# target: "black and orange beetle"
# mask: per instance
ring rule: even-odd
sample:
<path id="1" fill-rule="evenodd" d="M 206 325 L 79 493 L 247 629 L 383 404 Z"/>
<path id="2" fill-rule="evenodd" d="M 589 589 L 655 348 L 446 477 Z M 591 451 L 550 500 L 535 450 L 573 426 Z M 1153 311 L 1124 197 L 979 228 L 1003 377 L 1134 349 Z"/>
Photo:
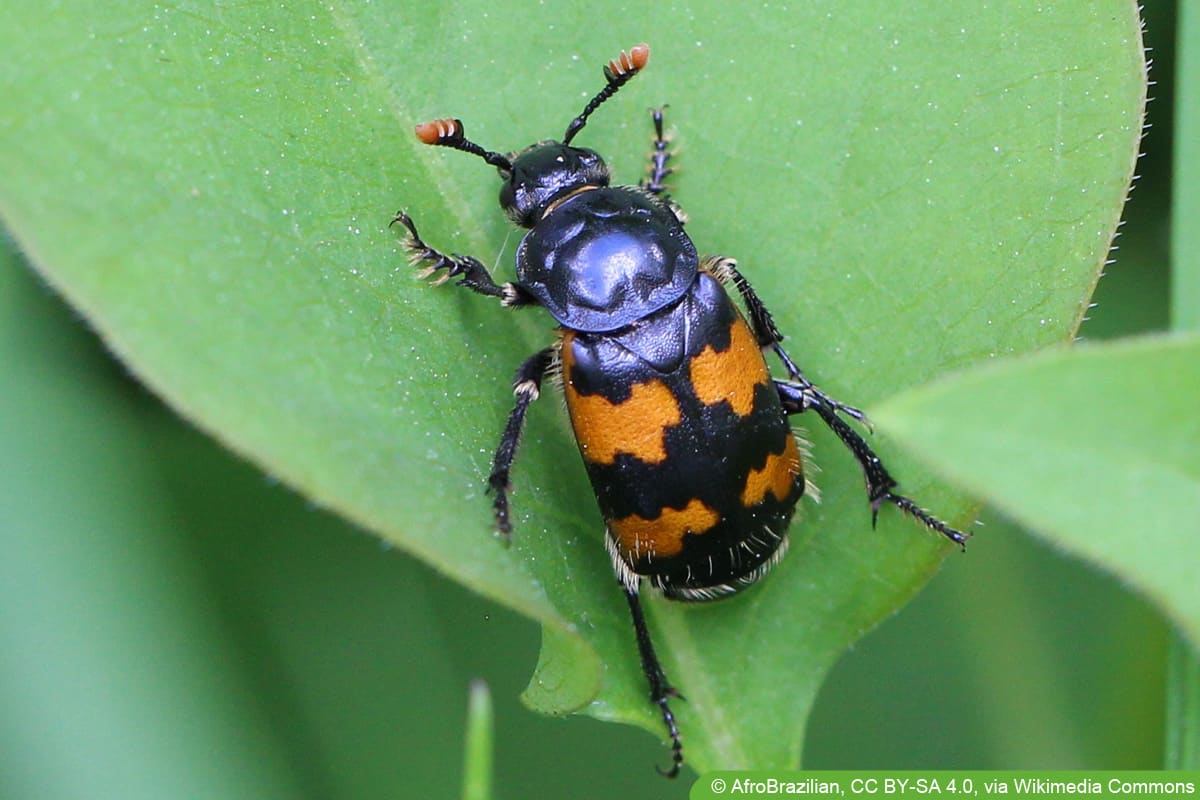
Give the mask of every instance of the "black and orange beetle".
<path id="1" fill-rule="evenodd" d="M 671 778 L 683 764 L 682 739 L 668 701 L 676 695 L 656 657 L 638 597 L 643 577 L 670 599 L 701 602 L 731 595 L 760 580 L 785 555 L 788 525 L 799 500 L 808 490 L 804 448 L 790 428 L 788 415 L 813 410 L 849 449 L 863 468 L 873 521 L 883 503 L 890 503 L 961 546 L 968 537 L 892 490 L 898 485 L 866 442 L 841 416 L 865 422 L 860 411 L 831 399 L 806 379 L 786 352 L 771 315 L 730 257 L 700 257 L 684 228 L 686 217 L 666 193 L 669 154 L 661 109 L 652 113 L 655 133 L 648 175 L 638 186 L 611 186 L 608 167 L 596 151 L 570 145 L 591 114 L 648 62 L 649 48 L 643 43 L 605 66 L 606 85 L 568 126 L 562 141 L 544 140 L 510 155 L 489 151 L 466 139 L 461 120 L 441 119 L 415 127 L 424 142 L 476 154 L 500 171 L 500 205 L 514 223 L 528 229 L 516 253 L 517 281 L 498 285 L 477 258 L 440 253 L 423 242 L 411 218 L 402 212 L 393 219 L 407 230 L 406 248 L 423 272 L 498 299 L 506 307 L 541 305 L 559 324 L 557 342 L 522 363 L 514 380 L 515 403 L 497 449 L 488 483 L 499 531 L 507 537 L 511 530 L 507 492 L 511 467 L 527 411 L 547 374 L 560 377 L 573 430 L 607 528 L 606 544 L 619 583 L 628 600 L 651 701 L 660 709 L 672 746 Z M 768 348 L 782 361 L 788 380 L 772 379 L 764 355 Z M 735 287 L 747 308 L 745 317 L 730 298 L 727 287 Z"/>

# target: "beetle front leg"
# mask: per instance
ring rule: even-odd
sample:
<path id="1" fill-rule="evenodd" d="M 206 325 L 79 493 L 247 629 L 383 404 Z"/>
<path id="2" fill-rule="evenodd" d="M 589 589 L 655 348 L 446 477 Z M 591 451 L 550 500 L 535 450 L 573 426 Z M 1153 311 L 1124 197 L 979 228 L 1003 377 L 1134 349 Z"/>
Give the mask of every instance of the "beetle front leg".
<path id="1" fill-rule="evenodd" d="M 399 211 L 389 225 L 400 224 L 408 231 L 404 245 L 414 265 L 423 264 L 419 277 L 428 277 L 440 271 L 445 270 L 433 283 L 437 285 L 459 276 L 457 283 L 479 294 L 499 298 L 504 306 L 512 307 L 537 303 L 535 299 L 516 283 L 497 284 L 481 262 L 470 256 L 446 255 L 429 246 L 420 238 L 415 225 L 407 213 Z"/>
<path id="2" fill-rule="evenodd" d="M 509 475 L 523 427 L 527 407 L 539 396 L 541 383 L 549 367 L 553 363 L 556 347 L 550 347 L 539 352 L 522 363 L 516 373 L 513 384 L 516 401 L 509 418 L 494 457 L 492 469 L 488 479 L 489 491 L 495 494 L 493 504 L 497 528 L 507 543 L 511 532 L 507 492 L 510 488 Z"/>
<path id="3" fill-rule="evenodd" d="M 832 401 L 810 384 L 805 385 L 776 380 L 775 384 L 785 412 L 790 415 L 812 409 L 851 452 L 862 468 L 871 505 L 873 526 L 880 508 L 886 501 L 914 517 L 927 527 L 965 548 L 969 535 L 956 529 L 934 516 L 907 497 L 892 491 L 898 484 L 865 440 L 838 415 L 838 411 L 847 407 Z"/>

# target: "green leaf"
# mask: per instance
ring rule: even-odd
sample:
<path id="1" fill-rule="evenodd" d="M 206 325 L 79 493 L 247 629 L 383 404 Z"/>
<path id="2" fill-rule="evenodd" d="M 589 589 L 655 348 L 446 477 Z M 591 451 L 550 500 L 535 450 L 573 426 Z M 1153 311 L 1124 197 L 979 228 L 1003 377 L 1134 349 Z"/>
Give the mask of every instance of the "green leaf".
<path id="1" fill-rule="evenodd" d="M 1055 350 L 968 373 L 894 397 L 875 415 L 878 421 L 941 472 L 1056 545 L 1104 566 L 1152 598 L 1196 642 L 1200 642 L 1200 594 L 1196 584 L 1195 565 L 1200 562 L 1200 537 L 1195 536 L 1200 510 L 1200 426 L 1195 413 L 1195 398 L 1200 395 L 1200 336 L 1188 335 Z"/>
<path id="2" fill-rule="evenodd" d="M 602 530 L 563 415 L 552 399 L 535 408 L 516 467 L 513 547 L 494 541 L 483 479 L 508 407 L 511 370 L 552 336 L 545 314 L 506 315 L 480 298 L 414 283 L 387 220 L 407 207 L 431 244 L 507 266 L 514 239 L 494 204 L 496 176 L 472 157 L 419 146 L 410 125 L 437 116 L 462 116 L 473 139 L 500 151 L 559 133 L 601 84 L 600 65 L 642 39 L 654 50 L 649 68 L 597 114 L 578 142 L 601 150 L 622 182 L 639 178 L 651 132 L 645 108 L 667 102 L 680 148 L 676 189 L 700 251 L 734 255 L 772 309 L 808 376 L 840 400 L 864 406 L 939 372 L 1069 339 L 1084 311 L 1115 227 L 1134 161 L 1145 89 L 1136 6 L 1127 0 L 1006 3 L 993 8 L 863 2 L 746 9 L 708 0 L 686 6 L 566 2 L 498 14 L 485 2 L 419 6 L 289 3 L 286 13 L 257 4 L 109 4 L 102 15 L 80 8 L 17 8 L 0 33 L 7 62 L 0 91 L 0 216 L 40 271 L 83 313 L 133 371 L 188 418 L 273 474 L 464 583 L 544 623 L 543 651 L 526 699 L 538 709 L 631 721 L 661 735 L 602 543 Z M 649 602 L 650 619 L 668 671 L 689 700 L 677 705 L 691 763 L 699 767 L 774 766 L 798 761 L 808 709 L 825 673 L 846 646 L 909 598 L 938 566 L 947 546 L 885 511 L 874 532 L 853 461 L 825 431 L 812 432 L 825 502 L 804 507 L 789 556 L 773 578 L 731 601 L 697 608 Z M 875 443 L 908 492 L 949 519 L 965 520 L 968 503 L 938 488 L 881 437 Z"/>

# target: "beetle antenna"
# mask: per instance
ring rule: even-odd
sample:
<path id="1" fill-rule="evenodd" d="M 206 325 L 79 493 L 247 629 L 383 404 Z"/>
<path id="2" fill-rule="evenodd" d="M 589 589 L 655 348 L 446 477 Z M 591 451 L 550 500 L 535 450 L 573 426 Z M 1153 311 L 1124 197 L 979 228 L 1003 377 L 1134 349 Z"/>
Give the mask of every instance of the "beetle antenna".
<path id="1" fill-rule="evenodd" d="M 619 88 L 640 71 L 648 62 L 650 51 L 649 46 L 643 43 L 632 47 L 628 53 L 622 50 L 618 57 L 610 61 L 604 68 L 607 85 L 589 102 L 580 115 L 575 118 L 569 125 L 564 136 L 562 143 L 567 145 L 585 125 L 588 117 L 605 101 L 615 94 Z"/>
<path id="2" fill-rule="evenodd" d="M 497 152 L 489 151 L 465 138 L 463 123 L 459 119 L 443 118 L 420 124 L 415 127 L 416 135 L 424 144 L 449 147 L 479 156 L 487 163 L 506 171 L 511 171 L 512 165 L 507 157 Z"/>

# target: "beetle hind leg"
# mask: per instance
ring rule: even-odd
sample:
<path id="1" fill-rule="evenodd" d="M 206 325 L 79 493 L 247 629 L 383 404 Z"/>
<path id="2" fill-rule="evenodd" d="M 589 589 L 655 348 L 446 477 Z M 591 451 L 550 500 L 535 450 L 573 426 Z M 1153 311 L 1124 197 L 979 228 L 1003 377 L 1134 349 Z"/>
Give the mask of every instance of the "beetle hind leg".
<path id="1" fill-rule="evenodd" d="M 630 588 L 622 584 L 629 605 L 634 626 L 643 670 L 649 684 L 651 702 L 659 708 L 664 723 L 671 741 L 672 761 L 670 767 L 666 769 L 658 768 L 659 773 L 665 777 L 674 778 L 678 776 L 684 761 L 682 740 L 675 717 L 669 705 L 670 698 L 685 699 L 669 683 L 655 652 L 641 605 L 637 587 Z"/>

